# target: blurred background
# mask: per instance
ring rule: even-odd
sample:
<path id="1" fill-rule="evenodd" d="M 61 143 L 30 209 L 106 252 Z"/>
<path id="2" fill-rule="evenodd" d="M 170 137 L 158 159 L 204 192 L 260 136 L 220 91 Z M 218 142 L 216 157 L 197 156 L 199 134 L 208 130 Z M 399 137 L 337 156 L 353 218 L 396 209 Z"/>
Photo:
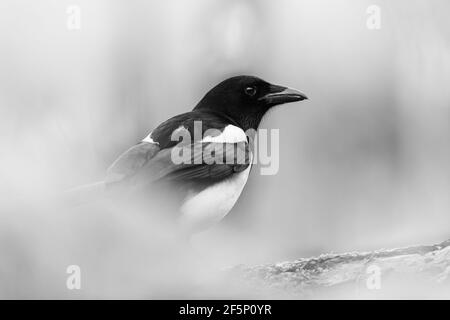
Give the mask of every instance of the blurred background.
<path id="1" fill-rule="evenodd" d="M 447 16 L 450 6 L 447 0 L 352 1 L 312 0 L 143 1 L 93 0 L 60 1 L 0 0 L 0 297 L 190 297 L 212 279 L 196 266 L 207 260 L 213 270 L 240 263 L 268 263 L 321 254 L 435 243 L 448 239 L 450 226 L 450 23 Z M 235 74 L 252 74 L 271 82 L 298 88 L 311 97 L 307 102 L 290 104 L 272 111 L 260 127 L 280 129 L 280 169 L 277 175 L 263 176 L 253 169 L 247 186 L 233 211 L 216 227 L 193 238 L 188 252 L 153 239 L 164 239 L 166 232 L 150 221 L 116 208 L 54 209 L 45 196 L 79 185 L 102 179 L 106 168 L 120 153 L 147 135 L 154 127 L 171 116 L 192 109 L 205 92 L 221 80 Z M 65 287 L 66 265 L 78 263 L 83 271 L 83 290 L 69 292 Z M 381 10 L 380 29 L 368 29 L 368 6 L 377 5 Z M 174 273 L 169 284 L 153 274 L 156 269 Z M 175 275 L 196 280 L 184 287 Z M 179 274 L 186 260 L 193 263 Z"/>

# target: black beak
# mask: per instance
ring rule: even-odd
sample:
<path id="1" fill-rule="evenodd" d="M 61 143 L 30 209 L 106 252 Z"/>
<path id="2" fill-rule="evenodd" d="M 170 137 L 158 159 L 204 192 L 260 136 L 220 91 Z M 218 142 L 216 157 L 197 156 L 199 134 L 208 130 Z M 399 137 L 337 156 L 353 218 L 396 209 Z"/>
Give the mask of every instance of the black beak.
<path id="1" fill-rule="evenodd" d="M 304 100 L 309 98 L 305 94 L 295 89 L 279 86 L 272 85 L 269 93 L 258 99 L 265 101 L 267 104 L 274 105 Z"/>

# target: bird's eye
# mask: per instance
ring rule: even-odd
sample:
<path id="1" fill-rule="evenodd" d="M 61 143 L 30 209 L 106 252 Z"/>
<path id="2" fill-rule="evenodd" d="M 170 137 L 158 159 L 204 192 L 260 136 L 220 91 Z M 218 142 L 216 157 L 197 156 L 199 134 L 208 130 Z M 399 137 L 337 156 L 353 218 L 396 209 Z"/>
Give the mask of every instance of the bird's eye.
<path id="1" fill-rule="evenodd" d="M 256 87 L 252 86 L 248 86 L 250 87 L 246 87 L 244 91 L 245 91 L 246 94 L 250 96 L 254 96 L 255 95 L 257 90 Z"/>

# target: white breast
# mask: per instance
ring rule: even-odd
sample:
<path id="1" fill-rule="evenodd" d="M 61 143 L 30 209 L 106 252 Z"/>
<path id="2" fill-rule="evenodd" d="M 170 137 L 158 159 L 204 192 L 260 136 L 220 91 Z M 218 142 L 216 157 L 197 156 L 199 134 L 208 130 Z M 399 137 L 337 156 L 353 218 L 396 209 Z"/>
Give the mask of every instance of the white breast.
<path id="1" fill-rule="evenodd" d="M 182 229 L 191 232 L 197 232 L 206 229 L 215 224 L 225 217 L 227 213 L 231 210 L 238 199 L 247 181 L 251 166 L 250 164 L 244 171 L 237 173 L 232 176 L 205 189 L 196 195 L 186 200 L 180 209 L 181 215 L 179 222 Z"/>

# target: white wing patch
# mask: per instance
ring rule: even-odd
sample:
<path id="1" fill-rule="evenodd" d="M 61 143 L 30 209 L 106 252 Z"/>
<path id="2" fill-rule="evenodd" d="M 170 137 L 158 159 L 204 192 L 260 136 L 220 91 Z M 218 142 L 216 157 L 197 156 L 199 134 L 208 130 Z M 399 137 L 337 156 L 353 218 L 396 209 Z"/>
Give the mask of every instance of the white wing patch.
<path id="1" fill-rule="evenodd" d="M 152 133 L 151 131 L 142 141 L 143 142 L 158 144 L 159 146 L 159 143 L 154 141 L 151 137 Z"/>
<path id="2" fill-rule="evenodd" d="M 222 133 L 216 136 L 205 136 L 202 140 L 202 142 L 207 142 L 228 143 L 235 143 L 245 141 L 247 141 L 247 137 L 243 129 L 233 125 L 227 125 L 223 131 L 222 132 Z"/>
<path id="3" fill-rule="evenodd" d="M 189 132 L 187 128 L 185 126 L 181 125 L 181 126 L 174 130 L 172 134 L 173 135 L 171 136 L 180 134 L 184 131 L 186 131 L 189 135 Z"/>
<path id="4" fill-rule="evenodd" d="M 247 141 L 247 137 L 244 131 L 240 128 L 236 126 L 232 125 L 227 125 L 222 132 L 218 135 L 212 136 L 207 134 L 200 142 L 207 142 L 228 143 L 235 143 L 245 141 Z M 156 142 L 151 138 L 152 132 L 151 132 L 141 141 L 143 142 L 159 144 L 160 143 Z M 181 132 L 188 129 L 183 126 L 179 126 L 171 135 L 176 135 L 181 134 Z"/>

